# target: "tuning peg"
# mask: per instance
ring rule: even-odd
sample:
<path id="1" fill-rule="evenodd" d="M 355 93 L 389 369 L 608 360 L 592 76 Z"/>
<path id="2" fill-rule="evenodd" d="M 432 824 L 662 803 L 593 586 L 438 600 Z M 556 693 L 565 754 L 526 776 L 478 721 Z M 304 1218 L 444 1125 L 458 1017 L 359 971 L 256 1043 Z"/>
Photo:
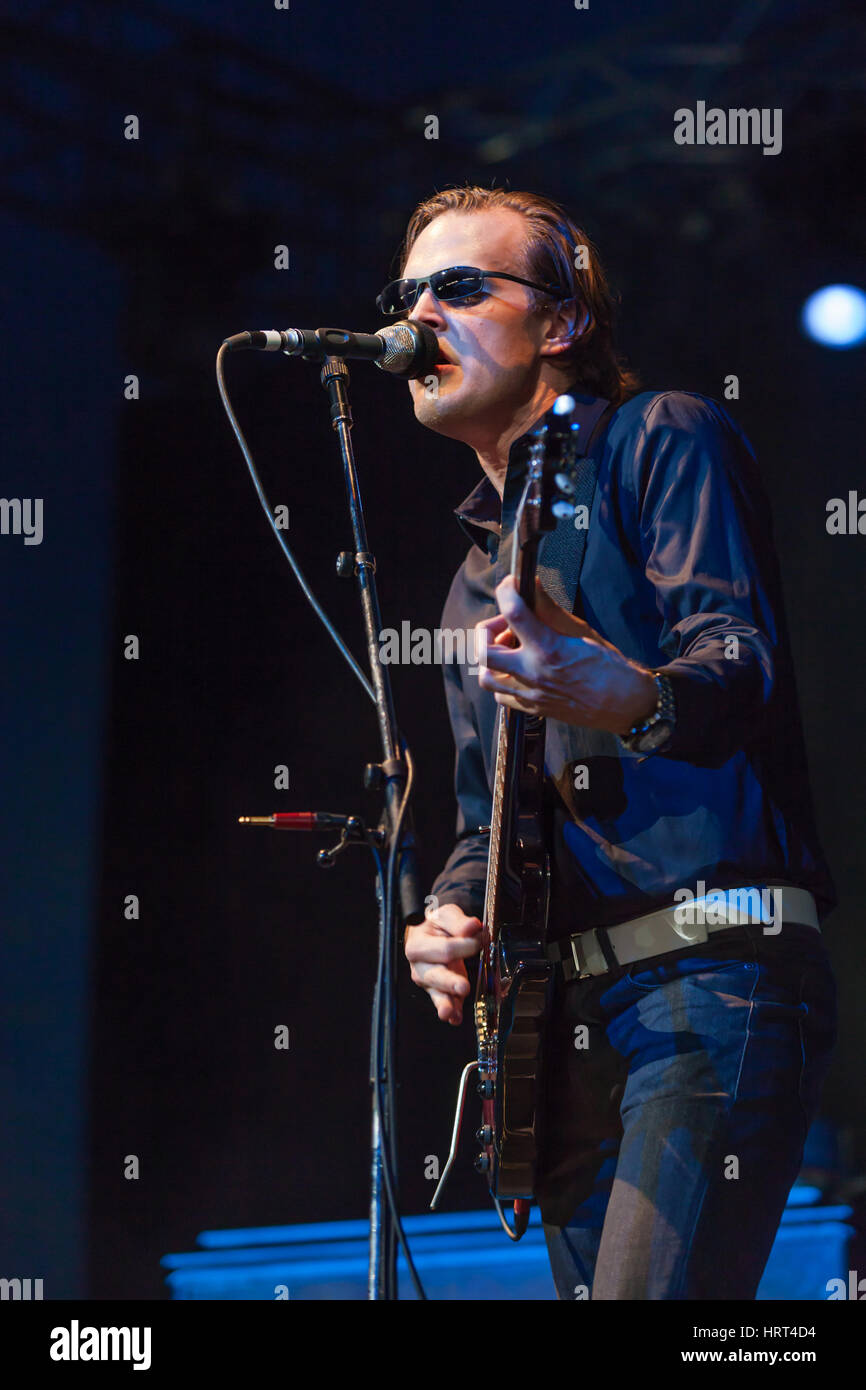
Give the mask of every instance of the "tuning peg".
<path id="1" fill-rule="evenodd" d="M 562 472 L 555 474 L 555 481 L 556 485 L 566 496 L 570 496 L 574 495 L 576 488 L 575 482 L 571 476 Z"/>
<path id="2" fill-rule="evenodd" d="M 558 500 L 553 503 L 551 508 L 553 515 L 557 518 L 570 518 L 574 517 L 576 510 L 575 506 L 571 503 L 565 500 Z"/>

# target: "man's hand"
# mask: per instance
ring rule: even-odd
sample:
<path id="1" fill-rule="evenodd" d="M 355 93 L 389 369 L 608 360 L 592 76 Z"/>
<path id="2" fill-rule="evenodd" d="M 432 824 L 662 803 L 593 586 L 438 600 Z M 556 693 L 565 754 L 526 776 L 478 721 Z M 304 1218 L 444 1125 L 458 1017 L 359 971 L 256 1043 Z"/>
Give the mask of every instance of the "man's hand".
<path id="1" fill-rule="evenodd" d="M 428 992 L 440 1019 L 456 1026 L 462 1021 L 463 1001 L 471 988 L 463 960 L 480 952 L 482 924 L 478 917 L 469 917 L 455 904 L 446 904 L 428 912 L 425 921 L 407 929 L 405 944 L 405 955 L 411 966 L 411 980 Z"/>
<path id="2" fill-rule="evenodd" d="M 516 591 L 513 577 L 509 575 L 498 585 L 495 593 L 501 613 L 476 625 L 482 636 L 479 681 L 482 687 L 495 692 L 496 702 L 533 714 L 567 723 L 621 734 L 652 714 L 657 704 L 657 689 L 651 672 L 625 656 L 578 616 L 569 613 L 550 597 L 537 579 L 535 613 L 527 607 Z"/>

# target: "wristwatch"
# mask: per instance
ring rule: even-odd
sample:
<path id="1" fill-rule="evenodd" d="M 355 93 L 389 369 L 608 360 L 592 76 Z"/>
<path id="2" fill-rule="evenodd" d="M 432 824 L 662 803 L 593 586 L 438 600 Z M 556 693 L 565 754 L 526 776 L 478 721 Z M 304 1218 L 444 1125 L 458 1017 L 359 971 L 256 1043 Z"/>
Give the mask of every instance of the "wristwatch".
<path id="1" fill-rule="evenodd" d="M 668 742 L 674 731 L 676 723 L 676 705 L 671 681 L 663 672 L 653 671 L 652 673 L 658 692 L 658 699 L 655 711 L 645 720 L 635 725 L 624 734 L 618 736 L 622 745 L 634 753 L 650 754 L 659 750 Z"/>

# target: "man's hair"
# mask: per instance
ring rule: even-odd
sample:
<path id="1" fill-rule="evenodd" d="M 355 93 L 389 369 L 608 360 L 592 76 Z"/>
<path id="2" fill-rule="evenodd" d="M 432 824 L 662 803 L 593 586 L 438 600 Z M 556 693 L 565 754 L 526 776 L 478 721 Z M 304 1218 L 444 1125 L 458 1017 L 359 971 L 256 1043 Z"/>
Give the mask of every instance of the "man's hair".
<path id="1" fill-rule="evenodd" d="M 437 217 L 446 212 L 472 213 L 505 207 L 523 216 L 527 224 L 527 236 L 522 248 L 520 268 L 528 279 L 559 288 L 564 299 L 576 299 L 575 333 L 571 346 L 556 358 L 558 364 L 570 368 L 574 382 L 618 405 L 641 389 L 638 376 L 623 365 L 614 351 L 614 302 L 597 252 L 588 235 L 576 224 L 561 205 L 539 194 L 468 185 L 447 188 L 422 201 L 411 215 L 398 256 L 398 275 L 402 277 L 407 259 L 419 234 Z M 552 296 L 530 289 L 532 313 L 549 306 Z"/>

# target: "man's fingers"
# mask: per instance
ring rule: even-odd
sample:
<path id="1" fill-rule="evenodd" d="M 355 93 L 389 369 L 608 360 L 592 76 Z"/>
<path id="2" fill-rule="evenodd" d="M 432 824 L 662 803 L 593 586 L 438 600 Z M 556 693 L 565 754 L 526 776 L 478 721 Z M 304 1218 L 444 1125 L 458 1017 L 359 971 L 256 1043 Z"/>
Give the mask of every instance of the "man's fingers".
<path id="1" fill-rule="evenodd" d="M 521 641 L 526 640 L 544 648 L 551 635 L 550 628 L 542 622 L 523 600 L 518 593 L 512 575 L 507 575 L 497 587 L 495 593 L 501 614 L 507 621 L 510 628 Z"/>
<path id="2" fill-rule="evenodd" d="M 501 613 L 477 623 L 476 628 L 480 633 L 487 648 L 492 645 L 503 646 L 515 645 L 518 640 L 511 630 L 506 619 Z"/>
<path id="3" fill-rule="evenodd" d="M 441 1021 L 456 1025 L 462 1021 L 462 1001 L 434 989 L 430 989 L 429 995 Z"/>
<path id="4" fill-rule="evenodd" d="M 415 931 L 409 934 L 405 949 L 406 959 L 411 963 L 422 961 L 429 961 L 433 963 L 445 963 L 470 957 L 479 952 L 479 942 L 477 933 L 465 936 L 453 936 L 436 933 Z"/>
<path id="5" fill-rule="evenodd" d="M 435 989 L 453 999 L 464 999 L 471 989 L 466 973 L 460 974 L 445 965 L 439 965 L 423 962 L 413 965 L 411 972 L 412 981 L 428 991 Z"/>
<path id="6" fill-rule="evenodd" d="M 464 917 L 455 921 L 454 915 L 448 912 L 449 904 L 431 912 L 423 924 L 417 924 L 421 927 L 425 927 L 429 924 L 435 929 L 435 933 L 441 932 L 449 936 L 469 937 L 478 935 L 482 930 L 482 923 L 478 917 Z"/>
<path id="7" fill-rule="evenodd" d="M 484 664 L 481 669 L 490 672 L 495 672 L 505 676 L 511 677 L 524 684 L 530 677 L 527 667 L 532 663 L 532 659 L 524 648 L 513 649 L 503 646 L 488 647 Z"/>
<path id="8" fill-rule="evenodd" d="M 464 960 L 480 951 L 483 927 L 479 917 L 469 917 L 455 904 L 445 904 L 428 913 L 424 921 L 413 926 L 406 934 L 404 952 L 409 963 L 412 982 L 429 993 L 441 1021 L 456 1025 L 462 1021 L 463 1002 L 471 990 Z"/>

